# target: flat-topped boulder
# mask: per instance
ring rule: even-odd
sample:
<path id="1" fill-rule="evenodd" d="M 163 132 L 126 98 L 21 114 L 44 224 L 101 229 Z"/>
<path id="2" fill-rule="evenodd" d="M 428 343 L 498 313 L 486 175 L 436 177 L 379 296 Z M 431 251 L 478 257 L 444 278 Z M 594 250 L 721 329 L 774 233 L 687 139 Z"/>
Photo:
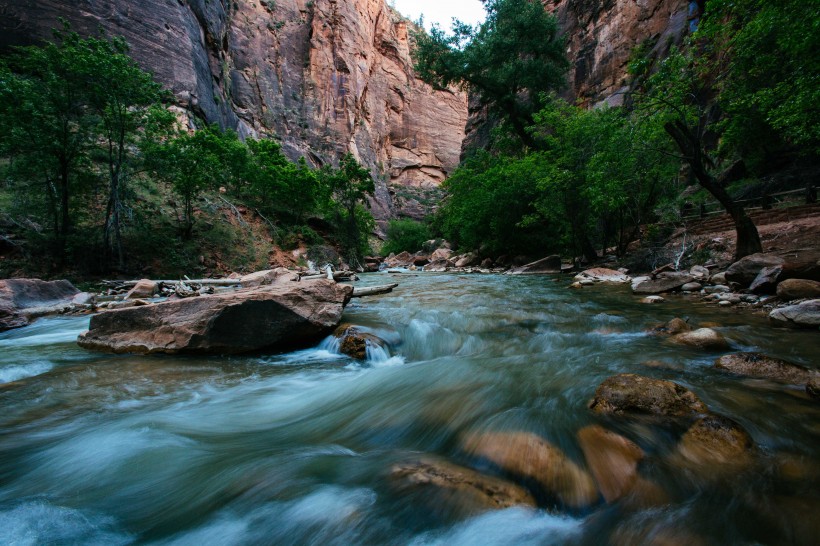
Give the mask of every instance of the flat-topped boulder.
<path id="1" fill-rule="evenodd" d="M 805 384 L 816 374 L 805 367 L 759 353 L 751 352 L 742 352 L 722 356 L 715 361 L 715 368 L 733 374 L 793 384 Z"/>
<path id="2" fill-rule="evenodd" d="M 353 288 L 324 279 L 310 282 L 292 282 L 180 300 L 169 301 L 153 305 L 127 308 L 101 313 L 92 317 L 89 331 L 79 336 L 78 343 L 82 348 L 114 353 L 152 354 L 156 353 L 221 354 L 234 354 L 266 349 L 287 348 L 317 340 L 332 331 L 340 322 L 343 310 L 352 295 Z"/>
<path id="3" fill-rule="evenodd" d="M 628 275 L 620 271 L 600 267 L 584 270 L 573 278 L 578 281 L 590 280 L 594 282 L 621 283 L 628 283 L 632 280 Z"/>
<path id="4" fill-rule="evenodd" d="M 784 326 L 802 328 L 817 328 L 820 324 L 820 299 L 813 299 L 797 304 L 775 309 L 770 313 L 769 317 L 772 322 Z"/>
<path id="5" fill-rule="evenodd" d="M 639 414 L 670 417 L 690 417 L 708 413 L 708 408 L 693 392 L 674 382 L 647 377 L 635 374 L 619 374 L 605 380 L 596 390 L 595 395 L 589 406 L 593 412 L 601 414 L 620 415 Z"/>
<path id="6" fill-rule="evenodd" d="M 19 278 L 0 280 L 0 331 L 22 327 L 27 325 L 36 317 L 58 312 L 63 309 L 70 307 L 73 298 L 81 292 L 67 280 L 45 281 L 38 279 Z"/>
<path id="7" fill-rule="evenodd" d="M 633 286 L 633 292 L 636 294 L 646 295 L 647 294 L 657 294 L 674 291 L 693 281 L 694 277 L 687 273 L 665 273 L 659 275 L 654 279 L 648 279 Z"/>

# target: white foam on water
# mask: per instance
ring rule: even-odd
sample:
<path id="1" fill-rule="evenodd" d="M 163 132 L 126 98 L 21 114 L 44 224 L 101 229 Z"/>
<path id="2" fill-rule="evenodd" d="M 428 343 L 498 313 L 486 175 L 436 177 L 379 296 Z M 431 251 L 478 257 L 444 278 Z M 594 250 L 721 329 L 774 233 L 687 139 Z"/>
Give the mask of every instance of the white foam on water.
<path id="1" fill-rule="evenodd" d="M 41 361 L 20 365 L 4 366 L 0 367 L 0 384 L 12 382 L 31 377 L 34 377 L 46 373 L 54 368 L 54 364 L 50 362 Z"/>
<path id="2" fill-rule="evenodd" d="M 427 533 L 411 541 L 409 546 L 473 546 L 479 544 L 483 546 L 506 546 L 512 544 L 519 546 L 563 543 L 580 531 L 583 520 L 549 514 L 542 511 L 522 508 L 511 508 L 504 510 L 487 513 L 457 524 L 448 531 L 441 533 Z"/>
<path id="3" fill-rule="evenodd" d="M 52 505 L 42 501 L 24 502 L 10 509 L 0 511 L 0 543 L 21 546 L 34 546 L 44 544 L 80 544 L 94 546 L 127 544 L 132 542 L 133 538 L 126 534 L 116 530 L 116 523 L 114 519 L 98 515 L 89 515 L 74 509 Z"/>
<path id="4" fill-rule="evenodd" d="M 74 343 L 79 335 L 88 329 L 90 319 L 86 317 L 74 318 L 44 318 L 27 327 L 8 331 L 0 334 L 0 348 L 9 347 L 13 348 L 50 345 L 68 343 Z"/>

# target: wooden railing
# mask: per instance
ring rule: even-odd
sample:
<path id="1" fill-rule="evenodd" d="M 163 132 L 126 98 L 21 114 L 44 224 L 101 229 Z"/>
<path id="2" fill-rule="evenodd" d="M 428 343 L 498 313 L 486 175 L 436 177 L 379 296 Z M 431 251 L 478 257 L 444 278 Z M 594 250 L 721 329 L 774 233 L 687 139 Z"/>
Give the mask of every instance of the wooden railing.
<path id="1" fill-rule="evenodd" d="M 738 200 L 737 203 L 742 204 L 746 211 L 761 210 L 766 210 L 816 202 L 818 186 L 811 186 L 806 188 L 768 194 L 758 198 Z M 726 212 L 724 207 L 718 201 L 710 201 L 697 206 L 691 203 L 681 209 L 681 216 L 683 220 L 703 219 L 722 214 Z"/>

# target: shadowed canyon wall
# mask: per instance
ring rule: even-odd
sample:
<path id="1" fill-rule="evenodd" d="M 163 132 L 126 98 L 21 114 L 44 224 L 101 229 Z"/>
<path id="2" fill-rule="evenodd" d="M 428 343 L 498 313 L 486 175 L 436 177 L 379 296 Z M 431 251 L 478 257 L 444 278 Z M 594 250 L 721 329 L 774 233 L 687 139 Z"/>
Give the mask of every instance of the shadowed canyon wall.
<path id="1" fill-rule="evenodd" d="M 111 35 L 122 35 L 130 43 L 135 59 L 173 92 L 180 106 L 188 113 L 253 136 L 276 135 L 290 158 L 306 157 L 313 165 L 332 163 L 349 151 L 372 171 L 377 186 L 372 212 L 380 221 L 399 214 L 418 216 L 425 210 L 419 204 L 426 189 L 435 188 L 458 164 L 467 116 L 467 97 L 461 91 L 436 91 L 413 76 L 408 24 L 382 0 L 18 0 L 0 3 L 0 46 L 29 44 L 48 36 L 61 17 L 69 21 L 73 29 L 85 35 L 103 30 Z"/>

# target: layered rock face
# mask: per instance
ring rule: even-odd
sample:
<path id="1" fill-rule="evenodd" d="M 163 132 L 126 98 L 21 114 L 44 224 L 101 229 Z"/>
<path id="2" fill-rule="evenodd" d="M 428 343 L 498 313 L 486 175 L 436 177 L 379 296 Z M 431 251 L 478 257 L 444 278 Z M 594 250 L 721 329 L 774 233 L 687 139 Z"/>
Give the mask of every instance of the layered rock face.
<path id="1" fill-rule="evenodd" d="M 382 0 L 150 0 L 135 2 L 125 0 L 22 0 L 0 4 L 0 46 L 25 44 L 47 36 L 62 16 L 85 36 L 103 28 L 108 34 L 125 36 L 137 61 L 173 92 L 184 111 L 237 130 L 242 136 L 277 136 L 289 158 L 305 157 L 314 165 L 333 163 L 349 151 L 372 171 L 377 187 L 373 213 L 382 220 L 405 211 L 417 214 L 422 212 L 413 198 L 420 188 L 435 188 L 458 164 L 467 116 L 467 97 L 461 91 L 436 91 L 413 75 L 408 24 Z"/>
<path id="2" fill-rule="evenodd" d="M 623 92 L 628 90 L 628 64 L 635 48 L 641 48 L 643 56 L 661 58 L 667 54 L 672 44 L 678 44 L 696 21 L 700 9 L 698 2 L 689 0 L 544 0 L 545 8 L 556 16 L 562 33 L 567 40 L 567 55 L 573 65 L 567 77 L 567 96 L 592 105 L 605 101 L 615 106 L 623 102 Z"/>

